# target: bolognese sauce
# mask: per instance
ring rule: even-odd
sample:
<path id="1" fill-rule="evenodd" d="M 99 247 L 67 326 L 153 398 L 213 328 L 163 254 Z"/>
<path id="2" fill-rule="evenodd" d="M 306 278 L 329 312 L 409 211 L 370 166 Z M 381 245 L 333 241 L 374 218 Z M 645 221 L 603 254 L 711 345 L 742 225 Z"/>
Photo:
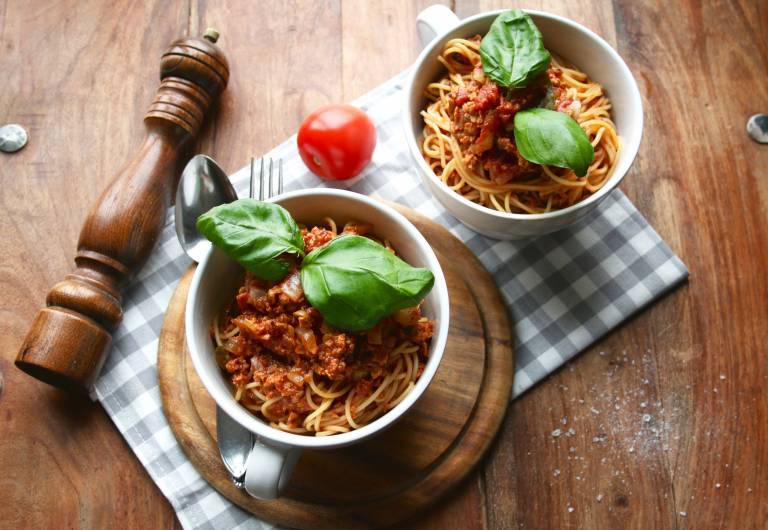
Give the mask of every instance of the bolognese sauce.
<path id="1" fill-rule="evenodd" d="M 424 369 L 435 324 L 423 315 L 419 306 L 402 310 L 384 318 L 372 329 L 362 332 L 347 332 L 329 327 L 318 310 L 312 307 L 304 296 L 297 262 L 285 278 L 278 282 L 265 282 L 246 272 L 243 283 L 230 306 L 214 322 L 211 332 L 216 344 L 217 361 L 232 383 L 238 401 L 277 428 L 293 433 L 325 435 L 348 431 L 366 424 L 396 405 L 409 392 Z M 330 228 L 317 227 L 301 229 L 306 254 L 324 245 L 338 235 L 334 221 L 328 220 Z M 372 226 L 361 223 L 347 223 L 342 233 L 369 236 Z"/>

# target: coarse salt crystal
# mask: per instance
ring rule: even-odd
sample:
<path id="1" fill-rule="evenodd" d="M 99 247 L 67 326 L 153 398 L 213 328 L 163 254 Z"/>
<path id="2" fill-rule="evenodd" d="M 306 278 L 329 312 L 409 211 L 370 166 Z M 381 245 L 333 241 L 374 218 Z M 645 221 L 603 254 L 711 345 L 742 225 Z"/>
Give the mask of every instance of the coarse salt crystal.
<path id="1" fill-rule="evenodd" d="M 553 472 L 553 476 L 559 476 L 561 472 L 559 469 L 555 469 Z"/>
<path id="2" fill-rule="evenodd" d="M 652 419 L 650 414 L 643 414 L 642 419 L 644 423 L 649 423 L 651 420 Z"/>
<path id="3" fill-rule="evenodd" d="M 679 515 L 683 517 L 687 517 L 687 512 L 683 511 L 681 511 L 680 510 Z"/>
<path id="4" fill-rule="evenodd" d="M 576 432 L 573 428 L 569 428 L 567 432 L 567 435 L 569 436 L 573 436 L 577 433 Z"/>
<path id="5" fill-rule="evenodd" d="M 556 438 L 560 436 L 562 432 L 559 428 L 552 431 L 551 434 L 552 437 Z"/>
<path id="6" fill-rule="evenodd" d="M 573 513 L 575 510 L 575 508 L 571 506 L 568 507 L 568 512 L 571 513 Z"/>
<path id="7" fill-rule="evenodd" d="M 603 494 L 598 494 L 596 498 L 597 502 L 602 502 L 603 498 L 604 498 Z"/>

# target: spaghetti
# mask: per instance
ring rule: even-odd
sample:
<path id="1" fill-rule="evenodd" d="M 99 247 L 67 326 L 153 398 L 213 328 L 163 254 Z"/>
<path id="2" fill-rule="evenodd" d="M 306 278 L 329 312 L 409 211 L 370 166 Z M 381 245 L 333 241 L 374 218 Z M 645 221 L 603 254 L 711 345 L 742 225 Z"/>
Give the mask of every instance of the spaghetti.
<path id="1" fill-rule="evenodd" d="M 446 186 L 470 200 L 498 211 L 510 213 L 545 213 L 573 205 L 599 190 L 611 176 L 620 148 L 620 140 L 611 118 L 611 104 L 600 85 L 590 80 L 586 74 L 576 69 L 567 67 L 553 58 L 548 70 L 528 87 L 505 92 L 483 73 L 479 50 L 481 36 L 470 39 L 452 39 L 447 42 L 438 58 L 447 70 L 447 75 L 428 85 L 425 94 L 430 104 L 421 112 L 425 124 L 421 149 L 424 157 L 436 175 Z M 578 177 L 572 170 L 534 164 L 522 158 L 517 151 L 512 132 L 514 112 L 539 105 L 545 101 L 556 110 L 572 116 L 585 132 L 594 149 L 595 155 L 585 177 Z"/>
<path id="2" fill-rule="evenodd" d="M 266 284 L 248 273 L 234 301 L 212 324 L 211 334 L 216 346 L 216 361 L 233 383 L 235 400 L 279 430 L 299 434 L 326 436 L 346 432 L 366 425 L 400 403 L 414 387 L 424 368 L 434 323 L 422 315 L 419 307 L 402 310 L 382 320 L 371 331 L 347 333 L 331 328 L 304 297 L 298 273 L 295 269 L 279 283 Z M 326 219 L 327 227 L 301 228 L 306 253 L 339 236 L 334 220 Z M 341 233 L 365 235 L 371 230 L 370 224 L 348 223 Z M 381 243 L 394 252 L 386 240 Z"/>

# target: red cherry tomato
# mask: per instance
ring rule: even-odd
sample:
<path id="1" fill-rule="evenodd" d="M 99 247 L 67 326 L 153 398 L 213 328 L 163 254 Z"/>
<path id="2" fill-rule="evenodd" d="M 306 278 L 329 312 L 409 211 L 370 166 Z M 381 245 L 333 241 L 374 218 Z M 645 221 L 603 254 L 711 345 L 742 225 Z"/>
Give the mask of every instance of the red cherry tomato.
<path id="1" fill-rule="evenodd" d="M 312 172 L 327 180 L 342 180 L 349 179 L 359 174 L 370 161 L 376 144 L 376 131 L 371 121 L 363 111 L 350 105 L 335 104 L 320 108 L 311 113 L 301 124 L 297 139 L 298 149 L 303 161 Z"/>

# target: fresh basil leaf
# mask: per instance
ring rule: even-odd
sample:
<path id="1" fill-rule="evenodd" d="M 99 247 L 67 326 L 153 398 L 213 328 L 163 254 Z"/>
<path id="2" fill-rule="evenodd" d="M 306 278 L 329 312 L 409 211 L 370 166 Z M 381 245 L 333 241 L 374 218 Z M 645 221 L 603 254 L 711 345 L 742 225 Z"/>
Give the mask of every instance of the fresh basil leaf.
<path id="1" fill-rule="evenodd" d="M 481 60 L 485 74 L 502 87 L 516 88 L 525 87 L 535 78 L 547 70 L 551 59 L 549 51 L 545 48 L 541 34 L 529 16 L 521 10 L 515 9 L 500 14 L 493 22 L 488 32 L 482 39 L 480 47 Z"/>
<path id="2" fill-rule="evenodd" d="M 594 158 L 594 150 L 585 132 L 574 119 L 564 113 L 541 108 L 533 108 L 515 113 L 514 124 L 514 135 L 517 148 L 522 157 L 533 163 L 572 169 L 579 176 L 585 176 L 590 165 Z"/>
<path id="3" fill-rule="evenodd" d="M 301 266 L 301 282 L 306 298 L 322 315 L 329 324 L 342 330 L 357 331 L 370 329 L 382 318 L 398 310 L 415 306 L 427 295 L 434 283 L 434 276 L 429 270 L 410 266 L 381 245 L 368 238 L 354 235 L 336 237 L 324 246 L 314 250 L 305 257 Z"/>
<path id="4" fill-rule="evenodd" d="M 279 205 L 261 202 L 254 199 L 241 199 L 230 203 L 221 205 L 213 208 L 198 218 L 196 225 L 199 232 L 258 278 L 268 281 L 278 281 L 286 275 L 292 263 L 283 254 L 292 254 L 300 257 L 304 257 L 304 243 L 299 227 L 287 211 Z"/>

